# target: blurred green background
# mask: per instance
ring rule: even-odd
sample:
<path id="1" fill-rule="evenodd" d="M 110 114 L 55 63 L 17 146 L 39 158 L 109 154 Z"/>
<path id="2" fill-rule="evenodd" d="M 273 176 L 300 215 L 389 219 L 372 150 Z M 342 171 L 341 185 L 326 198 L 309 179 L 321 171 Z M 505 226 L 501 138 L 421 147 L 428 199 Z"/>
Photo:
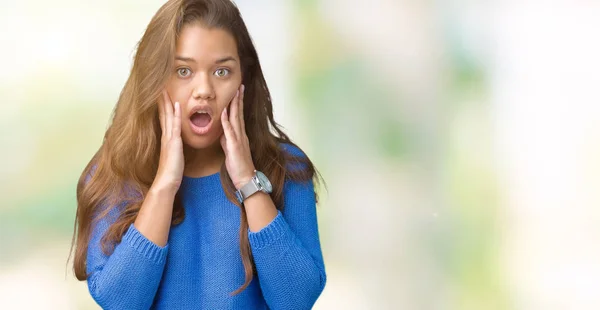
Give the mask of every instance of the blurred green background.
<path id="1" fill-rule="evenodd" d="M 320 192 L 319 221 L 329 283 L 314 309 L 598 309 L 600 304 L 600 250 L 595 246 L 600 240 L 600 92 L 599 2 L 552 2 L 456 1 L 238 0 L 238 4 L 257 47 L 274 102 L 275 117 L 315 162 L 329 186 Z M 0 1 L 0 198 L 0 309 L 97 309 L 84 283 L 76 281 L 67 262 L 76 207 L 75 188 L 79 175 L 101 143 L 112 110 L 128 74 L 135 47 L 151 17 L 164 2 L 155 0 L 108 1 Z"/>

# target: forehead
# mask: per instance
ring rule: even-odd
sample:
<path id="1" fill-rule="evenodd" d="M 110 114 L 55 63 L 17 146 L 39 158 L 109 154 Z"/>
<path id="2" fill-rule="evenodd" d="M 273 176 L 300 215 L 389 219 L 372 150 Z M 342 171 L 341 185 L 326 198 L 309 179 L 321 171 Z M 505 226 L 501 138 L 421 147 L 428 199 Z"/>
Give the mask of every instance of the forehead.
<path id="1" fill-rule="evenodd" d="M 187 57 L 193 58 L 197 61 L 207 61 L 211 62 L 217 59 L 223 58 L 225 56 L 231 56 L 237 59 L 238 55 L 237 46 L 233 36 L 224 30 L 215 28 L 206 28 L 200 25 L 185 25 L 181 30 L 177 43 L 177 55 Z"/>

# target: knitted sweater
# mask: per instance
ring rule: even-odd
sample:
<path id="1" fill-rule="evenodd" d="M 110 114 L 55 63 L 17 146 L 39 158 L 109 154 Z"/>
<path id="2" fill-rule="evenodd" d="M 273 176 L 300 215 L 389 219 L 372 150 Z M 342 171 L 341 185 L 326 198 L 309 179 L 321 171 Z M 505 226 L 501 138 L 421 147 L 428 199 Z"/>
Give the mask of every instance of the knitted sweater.
<path id="1" fill-rule="evenodd" d="M 185 216 L 184 222 L 171 228 L 167 245 L 161 248 L 144 237 L 132 224 L 110 256 L 103 254 L 99 241 L 116 217 L 109 215 L 100 220 L 92 232 L 87 255 L 88 288 L 95 301 L 105 309 L 310 309 L 324 289 L 326 277 L 318 232 L 315 199 L 312 182 L 297 182 L 287 179 L 284 185 L 284 207 L 272 222 L 258 232 L 247 232 L 257 274 L 246 289 L 236 296 L 229 295 L 244 283 L 244 271 L 239 248 L 240 209 L 226 198 L 219 173 L 199 178 L 184 177 L 180 190 Z"/>

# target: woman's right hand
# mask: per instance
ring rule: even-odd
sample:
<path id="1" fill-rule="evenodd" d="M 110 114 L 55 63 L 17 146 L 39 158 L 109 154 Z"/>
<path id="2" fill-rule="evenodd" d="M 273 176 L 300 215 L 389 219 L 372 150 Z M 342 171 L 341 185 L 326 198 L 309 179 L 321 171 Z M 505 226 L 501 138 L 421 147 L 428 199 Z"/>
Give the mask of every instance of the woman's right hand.
<path id="1" fill-rule="evenodd" d="M 183 144 L 181 136 L 181 108 L 179 102 L 172 103 L 166 90 L 163 90 L 163 99 L 159 100 L 158 109 L 161 128 L 162 132 L 161 139 L 161 146 L 159 164 L 157 174 L 153 183 L 152 187 L 161 191 L 166 191 L 174 195 L 180 187 L 183 176 L 184 165 Z"/>

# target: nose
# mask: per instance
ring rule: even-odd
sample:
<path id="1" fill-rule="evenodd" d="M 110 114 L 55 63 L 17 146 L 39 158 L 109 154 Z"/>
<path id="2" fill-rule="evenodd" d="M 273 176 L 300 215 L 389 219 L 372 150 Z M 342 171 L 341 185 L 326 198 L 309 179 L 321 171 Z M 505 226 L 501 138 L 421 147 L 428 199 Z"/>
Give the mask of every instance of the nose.
<path id="1" fill-rule="evenodd" d="M 213 99 L 215 95 L 214 89 L 210 77 L 206 74 L 196 74 L 197 79 L 193 91 L 193 95 L 194 99 L 201 100 L 206 100 Z"/>

